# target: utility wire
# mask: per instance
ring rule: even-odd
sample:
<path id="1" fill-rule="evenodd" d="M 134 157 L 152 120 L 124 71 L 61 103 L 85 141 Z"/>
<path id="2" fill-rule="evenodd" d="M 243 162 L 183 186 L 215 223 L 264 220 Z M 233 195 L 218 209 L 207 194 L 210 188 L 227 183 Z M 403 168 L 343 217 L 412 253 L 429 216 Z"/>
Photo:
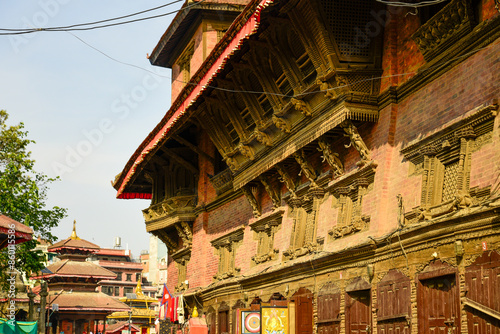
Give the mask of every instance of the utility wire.
<path id="1" fill-rule="evenodd" d="M 406 2 L 387 0 L 376 0 L 376 1 L 387 5 L 399 7 L 412 7 L 416 8 L 419 7 L 429 6 L 441 3 L 446 1 L 448 0 L 431 0 L 412 3 L 413 2 Z"/>
<path id="2" fill-rule="evenodd" d="M 84 23 L 61 27 L 36 28 L 26 29 L 8 29 L 0 28 L 0 31 L 10 31 L 8 32 L 0 32 L 0 36 L 3 35 L 18 35 L 31 33 L 45 31 L 51 32 L 55 32 L 82 31 L 91 30 L 115 26 L 132 23 L 143 21 L 166 16 L 191 8 L 207 0 L 202 0 L 194 3 L 185 7 L 169 12 L 161 14 L 126 21 L 106 24 L 88 27 L 83 27 L 85 26 L 99 23 L 108 22 L 120 19 L 137 15 L 164 7 L 185 0 L 177 0 L 168 4 L 143 11 L 135 13 L 120 17 L 88 23 Z"/>

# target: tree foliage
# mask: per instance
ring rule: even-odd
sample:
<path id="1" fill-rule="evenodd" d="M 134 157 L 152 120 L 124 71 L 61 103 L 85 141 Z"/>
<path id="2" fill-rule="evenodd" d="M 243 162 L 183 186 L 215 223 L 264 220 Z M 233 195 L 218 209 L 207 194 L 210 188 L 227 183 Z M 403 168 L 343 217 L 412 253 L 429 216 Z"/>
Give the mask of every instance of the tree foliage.
<path id="1" fill-rule="evenodd" d="M 46 208 L 48 185 L 56 180 L 42 173 L 35 171 L 34 166 L 35 161 L 31 158 L 31 153 L 27 147 L 35 141 L 27 138 L 28 133 L 24 128 L 24 124 L 12 125 L 7 125 L 8 113 L 0 109 L 0 213 L 31 227 L 35 233 L 34 240 L 17 245 L 16 250 L 16 269 L 28 274 L 38 271 L 43 268 L 42 262 L 44 259 L 41 253 L 32 251 L 37 246 L 36 236 L 52 242 L 57 238 L 51 233 L 52 228 L 56 227 L 61 219 L 66 216 L 66 209 L 58 207 Z M 5 248 L 0 254 L 0 281 L 4 281 L 6 273 L 7 253 Z"/>

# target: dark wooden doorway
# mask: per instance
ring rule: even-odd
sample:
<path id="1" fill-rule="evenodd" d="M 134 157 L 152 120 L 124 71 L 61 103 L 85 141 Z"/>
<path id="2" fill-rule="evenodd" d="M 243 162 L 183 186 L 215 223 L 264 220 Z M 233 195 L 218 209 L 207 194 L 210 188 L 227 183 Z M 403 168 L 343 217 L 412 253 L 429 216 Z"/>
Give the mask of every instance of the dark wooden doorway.
<path id="1" fill-rule="evenodd" d="M 313 330 L 313 304 L 312 306 L 313 294 L 309 290 L 304 288 L 300 288 L 293 296 L 292 299 L 295 303 L 295 314 L 296 330 L 296 334 L 312 334 Z"/>
<path id="2" fill-rule="evenodd" d="M 436 270 L 424 272 L 418 276 L 417 304 L 418 310 L 418 332 L 428 334 L 456 334 L 460 333 L 459 293 L 455 275 L 456 270 L 446 265 Z"/>
<path id="3" fill-rule="evenodd" d="M 378 307 L 377 314 L 377 325 L 378 333 L 383 334 L 395 333 L 402 334 L 411 334 L 410 320 L 411 316 L 411 283 L 410 278 L 404 275 L 400 272 L 396 270 L 390 270 L 377 285 L 377 303 Z"/>
<path id="4" fill-rule="evenodd" d="M 354 291 L 346 293 L 346 333 L 359 334 L 367 334 L 371 333 L 371 290 L 364 290 L 360 291 Z"/>

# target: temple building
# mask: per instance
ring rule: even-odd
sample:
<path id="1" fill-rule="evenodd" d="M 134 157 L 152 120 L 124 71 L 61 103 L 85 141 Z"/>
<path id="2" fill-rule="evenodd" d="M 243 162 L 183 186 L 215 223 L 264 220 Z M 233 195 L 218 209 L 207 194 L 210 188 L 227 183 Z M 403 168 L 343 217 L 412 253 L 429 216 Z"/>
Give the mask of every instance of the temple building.
<path id="1" fill-rule="evenodd" d="M 195 306 L 206 317 L 210 334 L 277 333 L 281 334 L 374 333 L 483 333 L 500 331 L 500 125 L 499 107 L 500 87 L 500 2 L 494 0 L 399 1 L 385 0 L 187 0 L 148 58 L 153 65 L 172 68 L 172 105 L 132 155 L 113 183 L 119 199 L 141 198 L 151 201 L 143 211 L 146 230 L 164 242 L 168 249 L 167 285 L 172 295 L 183 295 L 190 314 Z"/>
<path id="2" fill-rule="evenodd" d="M 59 260 L 46 267 L 41 274 L 32 278 L 47 281 L 49 291 L 46 302 L 48 333 L 57 334 L 63 332 L 67 334 L 97 333 L 99 322 L 105 326 L 106 316 L 116 311 L 129 311 L 129 306 L 112 297 L 97 291 L 98 285 L 101 280 L 115 279 L 116 274 L 92 262 L 86 260 L 90 255 L 95 253 L 99 250 L 99 246 L 78 237 L 76 233 L 75 221 L 71 236 L 48 247 L 48 251 L 57 253 Z"/>

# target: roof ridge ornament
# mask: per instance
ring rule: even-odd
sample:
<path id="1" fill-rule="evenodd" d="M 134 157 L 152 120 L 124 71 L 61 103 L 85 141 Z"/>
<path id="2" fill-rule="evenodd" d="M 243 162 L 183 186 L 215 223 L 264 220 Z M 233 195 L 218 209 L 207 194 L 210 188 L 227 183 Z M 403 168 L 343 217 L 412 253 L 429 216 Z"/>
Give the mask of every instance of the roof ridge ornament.
<path id="1" fill-rule="evenodd" d="M 76 231 L 76 220 L 74 220 L 73 224 L 73 228 L 72 233 L 70 238 L 74 240 L 82 240 L 77 236 Z"/>

